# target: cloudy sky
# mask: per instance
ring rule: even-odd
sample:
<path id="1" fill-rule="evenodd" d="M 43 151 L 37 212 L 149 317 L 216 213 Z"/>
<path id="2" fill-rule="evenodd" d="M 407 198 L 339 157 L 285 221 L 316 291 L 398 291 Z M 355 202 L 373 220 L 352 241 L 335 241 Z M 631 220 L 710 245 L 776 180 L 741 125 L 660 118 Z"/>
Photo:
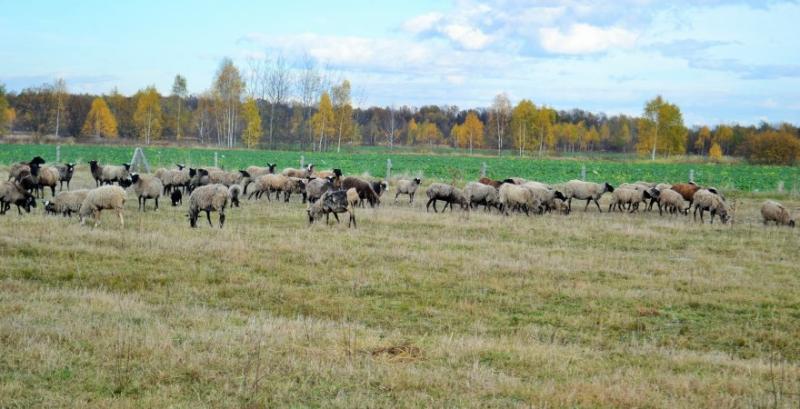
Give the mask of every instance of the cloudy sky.
<path id="1" fill-rule="evenodd" d="M 192 93 L 206 90 L 221 58 L 228 56 L 244 68 L 248 58 L 281 55 L 293 62 L 308 54 L 339 76 L 350 78 L 364 105 L 396 105 L 453 104 L 465 108 L 489 106 L 494 95 L 506 91 L 513 101 L 525 98 L 560 109 L 580 108 L 597 112 L 639 114 L 646 99 L 660 94 L 682 107 L 687 124 L 748 123 L 789 121 L 800 124 L 800 4 L 795 1 L 734 1 L 718 0 L 674 1 L 620 0 L 612 2 L 569 0 L 459 0 L 453 1 L 407 0 L 400 2 L 360 1 L 335 2 L 318 0 L 289 2 L 203 1 L 32 1 L 0 0 L 0 81 L 13 92 L 63 76 L 72 91 L 105 93 L 115 86 L 127 94 L 152 83 L 167 94 L 175 73 L 186 75 Z"/>

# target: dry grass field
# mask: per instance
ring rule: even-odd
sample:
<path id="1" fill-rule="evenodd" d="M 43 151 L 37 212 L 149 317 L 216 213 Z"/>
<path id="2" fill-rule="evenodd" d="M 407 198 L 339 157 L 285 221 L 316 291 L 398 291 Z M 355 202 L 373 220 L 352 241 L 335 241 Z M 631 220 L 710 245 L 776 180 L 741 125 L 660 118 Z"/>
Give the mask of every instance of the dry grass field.
<path id="1" fill-rule="evenodd" d="M 734 226 L 692 224 L 691 218 L 658 217 L 657 212 L 631 215 L 576 211 L 569 215 L 503 217 L 482 212 L 426 214 L 422 193 L 414 207 L 390 204 L 357 212 L 359 227 L 308 225 L 304 207 L 294 197 L 291 203 L 245 201 L 242 208 L 229 210 L 225 229 L 189 228 L 185 208 L 171 208 L 165 199 L 159 212 L 137 213 L 136 198 L 129 192 L 124 229 L 112 214 L 104 212 L 100 227 L 80 226 L 76 218 L 43 217 L 41 203 L 32 215 L 0 215 L 0 407 L 255 407 L 563 407 L 656 408 L 799 407 L 800 395 L 800 230 L 761 226 L 758 210 L 763 197 L 739 197 Z M 72 188 L 94 186 L 85 168 L 79 168 Z M 800 201 L 783 196 L 782 201 L 796 210 Z"/>

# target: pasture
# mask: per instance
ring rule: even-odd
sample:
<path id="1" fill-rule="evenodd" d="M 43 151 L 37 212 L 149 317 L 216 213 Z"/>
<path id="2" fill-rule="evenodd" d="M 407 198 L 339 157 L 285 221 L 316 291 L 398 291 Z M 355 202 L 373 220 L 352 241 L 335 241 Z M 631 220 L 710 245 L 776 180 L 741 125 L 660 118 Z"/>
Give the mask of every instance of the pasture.
<path id="1" fill-rule="evenodd" d="M 761 225 L 758 209 L 766 194 L 731 192 L 738 205 L 733 225 L 692 223 L 691 217 L 660 217 L 657 212 L 607 214 L 608 195 L 601 200 L 602 215 L 578 202 L 572 215 L 506 216 L 481 211 L 426 214 L 422 192 L 413 206 L 392 203 L 392 186 L 379 209 L 358 209 L 358 229 L 308 224 L 304 206 L 294 197 L 290 203 L 244 200 L 241 208 L 229 209 L 225 229 L 210 228 L 202 217 L 198 229 L 189 229 L 185 205 L 173 209 L 164 197 L 160 211 L 139 213 L 134 195 L 129 192 L 123 229 L 111 213 L 104 213 L 99 227 L 80 226 L 77 219 L 42 215 L 41 203 L 33 213 L 18 216 L 15 208 L 0 218 L 0 407 L 655 407 L 797 407 L 800 403 L 800 236 L 797 230 Z M 398 173 L 433 175 L 450 181 L 447 169 L 472 169 L 489 162 L 490 174 L 534 177 L 542 169 L 555 169 L 570 161 L 528 161 L 406 155 L 393 158 Z M 380 174 L 386 155 L 308 154 L 305 159 L 329 168 L 340 163 L 345 172 Z M 667 180 L 638 173 L 639 167 L 656 173 L 684 164 L 632 165 L 600 162 L 586 164 L 606 172 L 592 177 Z M 282 168 L 298 153 L 239 151 L 225 154 L 226 168 L 277 160 Z M 83 162 L 96 156 L 103 161 L 123 161 L 122 153 L 110 148 L 64 147 L 62 160 Z M 164 150 L 162 154 L 146 152 L 152 165 L 207 161 L 209 152 Z M 731 167 L 730 175 L 751 174 L 753 187 L 773 172 L 797 176 L 797 169 Z M 38 154 L 54 159 L 39 146 L 12 154 L 2 145 L 0 176 L 5 181 L 8 163 Z M 76 170 L 73 189 L 94 186 L 85 163 Z M 780 200 L 797 213 L 800 199 L 783 195 Z M 561 181 L 556 175 L 539 179 Z"/>

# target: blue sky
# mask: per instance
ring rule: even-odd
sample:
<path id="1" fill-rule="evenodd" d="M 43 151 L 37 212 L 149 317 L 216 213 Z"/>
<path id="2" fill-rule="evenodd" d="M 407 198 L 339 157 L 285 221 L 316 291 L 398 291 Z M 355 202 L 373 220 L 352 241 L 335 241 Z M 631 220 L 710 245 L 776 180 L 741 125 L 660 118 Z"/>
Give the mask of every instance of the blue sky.
<path id="1" fill-rule="evenodd" d="M 789 121 L 800 124 L 800 4 L 794 1 L 728 1 L 722 0 L 676 1 L 624 0 L 612 2 L 564 0 L 347 1 L 248 2 L 242 1 L 14 1 L 0 0 L 0 81 L 13 91 L 64 77 L 73 92 L 106 93 L 116 86 L 126 94 L 153 83 L 166 94 L 176 73 L 187 76 L 190 92 L 198 93 L 208 88 L 220 60 L 228 55 L 245 70 L 248 58 L 283 56 L 293 62 L 307 53 L 336 76 L 350 79 L 363 105 L 394 105 L 453 104 L 465 108 L 489 106 L 494 95 L 505 91 L 514 102 L 525 98 L 560 109 L 581 108 L 597 112 L 639 114 L 646 99 L 661 94 L 681 107 L 687 124 L 748 123 Z"/>

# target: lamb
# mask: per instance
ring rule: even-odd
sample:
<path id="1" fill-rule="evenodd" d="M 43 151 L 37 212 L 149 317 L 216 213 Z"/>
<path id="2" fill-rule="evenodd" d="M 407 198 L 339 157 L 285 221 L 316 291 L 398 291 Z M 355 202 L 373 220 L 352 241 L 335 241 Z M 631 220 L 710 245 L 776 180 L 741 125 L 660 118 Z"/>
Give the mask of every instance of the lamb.
<path id="1" fill-rule="evenodd" d="M 44 202 L 44 208 L 46 213 L 55 214 L 61 214 L 66 217 L 70 216 L 74 213 L 78 213 L 82 204 L 89 192 L 87 189 L 82 189 L 74 191 L 61 192 L 52 199 L 52 200 Z"/>
<path id="2" fill-rule="evenodd" d="M 452 204 L 455 203 L 460 204 L 462 209 L 469 210 L 469 204 L 462 191 L 450 185 L 439 183 L 432 183 L 425 192 L 429 199 L 426 205 L 426 213 L 432 203 L 433 205 L 434 211 L 438 213 L 436 206 L 436 201 L 444 201 L 443 214 L 449 205 L 453 211 Z"/>
<path id="3" fill-rule="evenodd" d="M 658 197 L 659 209 L 659 215 L 662 215 L 662 208 L 672 215 L 679 213 L 688 214 L 688 211 L 691 206 L 687 206 L 682 195 L 676 191 L 671 189 L 666 189 L 661 191 Z"/>
<path id="4" fill-rule="evenodd" d="M 246 194 L 248 186 L 255 181 L 255 179 L 261 176 L 268 174 L 274 174 L 277 164 L 273 164 L 267 163 L 267 167 L 250 166 L 246 168 L 246 172 L 248 173 L 249 177 L 242 181 L 243 187 L 243 194 Z"/>
<path id="5" fill-rule="evenodd" d="M 178 204 L 182 204 L 182 196 L 183 196 L 180 190 L 178 189 L 174 189 L 170 195 L 171 201 L 173 207 L 178 206 Z"/>
<path id="6" fill-rule="evenodd" d="M 604 193 L 608 192 L 613 193 L 614 187 L 606 182 L 602 184 L 581 181 L 579 180 L 571 180 L 565 184 L 565 197 L 567 198 L 569 211 L 571 212 L 571 203 L 573 198 L 587 201 L 584 211 L 587 211 L 589 205 L 593 200 L 596 205 L 599 212 L 602 212 L 598 201 Z"/>
<path id="7" fill-rule="evenodd" d="M 568 210 L 563 205 L 566 198 L 560 191 L 551 188 L 538 182 L 527 182 L 521 186 L 530 190 L 539 202 L 543 211 L 551 211 L 555 209 L 560 209 L 567 214 Z"/>
<path id="8" fill-rule="evenodd" d="M 529 211 L 540 209 L 541 204 L 532 191 L 528 188 L 514 184 L 508 183 L 502 185 L 499 191 L 499 200 L 503 212 L 507 217 L 509 214 L 509 209 L 522 209 L 526 215 L 529 215 Z"/>
<path id="9" fill-rule="evenodd" d="M 102 210 L 115 210 L 119 218 L 122 227 L 124 227 L 124 221 L 123 212 L 126 199 L 126 193 L 124 189 L 118 186 L 101 186 L 89 191 L 86 196 L 79 209 L 79 216 L 81 225 L 85 224 L 86 218 L 91 215 L 94 220 L 94 227 L 98 227 L 100 214 Z"/>
<path id="10" fill-rule="evenodd" d="M 63 185 L 66 181 L 68 191 L 69 189 L 70 182 L 74 173 L 75 165 L 74 163 L 68 163 L 64 165 L 55 165 L 59 173 L 59 190 L 63 192 Z"/>
<path id="11" fill-rule="evenodd" d="M 703 216 L 703 212 L 707 210 L 711 212 L 711 222 L 713 225 L 714 216 L 718 213 L 723 224 L 727 223 L 730 219 L 727 205 L 722 197 L 716 193 L 706 189 L 700 189 L 695 192 L 693 196 L 694 202 L 694 221 L 697 217 L 697 211 L 700 211 L 701 224 L 704 222 Z"/>
<path id="12" fill-rule="evenodd" d="M 325 178 L 316 178 L 312 179 L 307 183 L 306 188 L 307 200 L 311 203 L 315 203 L 326 191 L 334 189 L 334 181 L 333 177 L 329 177 Z"/>
<path id="13" fill-rule="evenodd" d="M 141 211 L 146 211 L 146 199 L 154 199 L 155 203 L 154 210 L 158 210 L 158 202 L 164 188 L 161 180 L 153 176 L 144 175 L 140 175 L 137 173 L 132 173 L 130 176 L 130 182 L 138 199 L 139 209 Z"/>
<path id="14" fill-rule="evenodd" d="M 239 184 L 235 184 L 230 186 L 228 190 L 231 201 L 231 206 L 234 207 L 240 207 L 240 204 L 239 199 L 242 194 L 242 188 Z"/>
<path id="15" fill-rule="evenodd" d="M 464 189 L 464 194 L 471 207 L 476 207 L 479 205 L 484 205 L 484 210 L 488 211 L 490 206 L 500 206 L 498 190 L 492 186 L 478 182 L 469 182 Z"/>
<path id="16" fill-rule="evenodd" d="M 9 170 L 9 175 L 8 180 L 18 180 L 21 173 L 25 171 L 30 171 L 30 166 L 34 164 L 40 166 L 47 162 L 40 156 L 35 156 L 31 161 L 27 162 L 20 162 L 13 165 L 11 167 Z"/>
<path id="17" fill-rule="evenodd" d="M 51 196 L 55 197 L 55 190 L 56 186 L 60 179 L 60 173 L 58 169 L 54 166 L 47 166 L 40 168 L 38 176 L 38 188 L 40 195 L 40 197 L 44 198 L 44 188 L 48 186 L 51 190 Z"/>
<path id="18" fill-rule="evenodd" d="M 229 188 L 221 184 L 211 184 L 199 187 L 193 191 L 189 199 L 189 205 L 188 216 L 191 228 L 196 228 L 199 214 L 202 211 L 206 212 L 209 225 L 213 227 L 210 217 L 210 212 L 215 211 L 219 212 L 219 227 L 222 228 L 225 220 L 225 210 L 230 203 Z"/>
<path id="19" fill-rule="evenodd" d="M 309 224 L 325 215 L 327 224 L 329 220 L 329 216 L 332 212 L 338 223 L 339 222 L 338 213 L 348 212 L 349 216 L 348 229 L 352 224 L 352 227 L 357 228 L 356 220 L 353 206 L 349 203 L 349 199 L 361 198 L 356 188 L 351 188 L 346 191 L 344 190 L 328 191 L 317 201 L 308 207 L 307 212 L 309 219 Z M 347 192 L 355 190 L 354 194 Z"/>
<path id="20" fill-rule="evenodd" d="M 370 183 L 358 177 L 347 177 L 341 180 L 340 187 L 344 190 L 352 188 L 356 188 L 362 201 L 367 200 L 372 208 L 380 204 L 380 200 L 377 194 L 373 189 Z"/>
<path id="21" fill-rule="evenodd" d="M 397 181 L 397 190 L 395 198 L 395 204 L 397 201 L 397 199 L 400 194 L 408 194 L 410 199 L 409 204 L 413 204 L 414 197 L 417 190 L 421 183 L 421 178 L 415 178 L 412 180 L 408 180 L 402 179 Z"/>
<path id="22" fill-rule="evenodd" d="M 767 200 L 762 204 L 761 211 L 764 225 L 767 225 L 769 221 L 774 221 L 776 225 L 785 225 L 791 227 L 795 227 L 795 221 L 790 214 L 786 207 L 779 203 L 771 200 Z"/>
<path id="23" fill-rule="evenodd" d="M 627 187 L 617 187 L 612 194 L 612 200 L 607 211 L 611 212 L 616 207 L 621 212 L 623 211 L 624 205 L 628 205 L 629 212 L 632 213 L 638 211 L 639 204 L 645 200 L 652 197 L 648 191 L 646 190 Z"/>
<path id="24" fill-rule="evenodd" d="M 290 177 L 305 178 L 309 178 L 313 173 L 314 165 L 310 163 L 303 169 L 287 168 L 283 170 L 281 174 L 284 176 Z"/>
<path id="25" fill-rule="evenodd" d="M 5 214 L 10 208 L 11 204 L 17 206 L 18 212 L 21 216 L 22 212 L 21 209 L 24 208 L 28 214 L 30 211 L 31 207 L 36 207 L 36 202 L 34 196 L 28 191 L 26 191 L 20 183 L 13 181 L 7 181 L 0 184 L 0 214 Z"/>

